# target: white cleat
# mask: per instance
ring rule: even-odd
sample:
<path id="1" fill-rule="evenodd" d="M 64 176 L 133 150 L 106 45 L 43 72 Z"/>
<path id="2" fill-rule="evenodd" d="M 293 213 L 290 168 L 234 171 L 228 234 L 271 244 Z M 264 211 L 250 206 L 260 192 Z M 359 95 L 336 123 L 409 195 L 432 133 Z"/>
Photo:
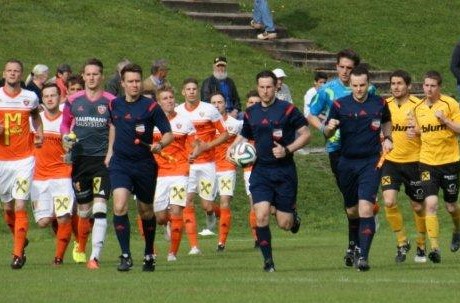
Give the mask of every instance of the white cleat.
<path id="1" fill-rule="evenodd" d="M 193 247 L 192 247 L 188 254 L 189 255 L 197 255 L 201 254 L 201 252 L 199 248 L 195 246 Z"/>
<path id="2" fill-rule="evenodd" d="M 211 236 L 215 235 L 215 233 L 209 229 L 203 229 L 202 231 L 198 233 L 199 235 L 204 236 Z"/>
<path id="3" fill-rule="evenodd" d="M 167 261 L 169 262 L 173 262 L 177 261 L 177 257 L 172 253 L 169 253 L 167 257 Z"/>

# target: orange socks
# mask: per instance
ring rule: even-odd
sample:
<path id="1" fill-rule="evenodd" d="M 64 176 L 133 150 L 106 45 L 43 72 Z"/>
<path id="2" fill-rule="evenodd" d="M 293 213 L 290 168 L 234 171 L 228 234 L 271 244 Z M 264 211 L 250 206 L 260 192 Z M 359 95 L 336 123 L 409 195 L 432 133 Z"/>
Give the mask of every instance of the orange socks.
<path id="1" fill-rule="evenodd" d="M 15 212 L 10 210 L 3 212 L 4 219 L 12 234 L 14 235 L 15 223 Z"/>
<path id="2" fill-rule="evenodd" d="M 68 222 L 58 224 L 57 232 L 56 237 L 56 248 L 55 257 L 62 259 L 64 258 L 64 255 L 72 234 L 72 222 L 70 221 Z"/>
<path id="3" fill-rule="evenodd" d="M 16 211 L 15 213 L 14 236 L 14 247 L 13 254 L 16 256 L 22 256 L 24 251 L 24 247 L 26 239 L 28 229 L 29 225 L 27 213 L 24 209 L 20 211 Z"/>
<path id="4" fill-rule="evenodd" d="M 143 237 L 144 237 L 143 227 L 142 222 L 142 220 L 140 216 L 141 215 L 137 215 L 136 220 L 138 231 L 142 238 Z"/>
<path id="5" fill-rule="evenodd" d="M 171 231 L 171 240 L 169 252 L 170 253 L 177 255 L 179 248 L 182 236 L 183 220 L 183 216 L 181 216 L 171 215 L 170 219 L 171 225 L 170 227 Z"/>
<path id="6" fill-rule="evenodd" d="M 86 251 L 86 247 L 87 239 L 88 239 L 91 228 L 91 223 L 90 218 L 84 218 L 80 217 L 79 219 L 78 226 L 78 244 L 79 252 L 84 252 Z"/>
<path id="7" fill-rule="evenodd" d="M 219 231 L 219 244 L 221 244 L 225 245 L 227 239 L 231 224 L 231 219 L 232 217 L 230 208 L 221 208 L 220 210 Z"/>
<path id="8" fill-rule="evenodd" d="M 256 217 L 255 212 L 253 209 L 251 209 L 249 215 L 249 224 L 251 228 L 251 232 L 254 240 L 257 241 L 256 229 L 257 225 Z"/>
<path id="9" fill-rule="evenodd" d="M 78 240 L 78 226 L 79 218 L 77 214 L 73 214 L 71 217 L 72 231 L 75 238 L 76 239 Z"/>
<path id="10" fill-rule="evenodd" d="M 213 203 L 213 210 L 215 214 L 215 215 L 218 219 L 221 215 L 221 209 L 219 205 L 220 204 Z"/>
<path id="11" fill-rule="evenodd" d="M 197 233 L 197 229 L 195 213 L 195 209 L 192 207 L 185 207 L 183 213 L 183 220 L 185 224 L 185 229 L 188 239 L 190 247 L 196 247 L 198 246 Z"/>

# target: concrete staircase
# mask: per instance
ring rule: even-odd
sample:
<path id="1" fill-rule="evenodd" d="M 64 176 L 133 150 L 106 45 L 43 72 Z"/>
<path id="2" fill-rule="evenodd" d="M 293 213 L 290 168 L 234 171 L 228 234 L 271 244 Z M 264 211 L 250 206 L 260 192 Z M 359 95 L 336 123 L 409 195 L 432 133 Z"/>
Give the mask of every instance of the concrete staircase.
<path id="1" fill-rule="evenodd" d="M 277 28 L 278 39 L 269 41 L 256 39 L 257 32 L 249 25 L 253 14 L 241 11 L 237 0 L 162 0 L 161 2 L 166 6 L 172 9 L 183 13 L 191 18 L 208 23 L 218 30 L 228 35 L 236 40 L 264 50 L 275 59 L 287 62 L 297 67 L 302 67 L 314 70 L 322 71 L 333 77 L 336 73 L 335 69 L 336 61 L 336 53 L 323 51 L 318 48 L 312 40 L 289 38 L 286 28 L 279 26 Z M 376 70 L 371 66 L 367 66 L 370 69 L 371 81 L 378 89 L 380 93 L 384 96 L 388 95 L 389 89 L 389 76 L 391 71 Z M 412 83 L 412 92 L 419 96 L 423 91 L 421 83 Z"/>

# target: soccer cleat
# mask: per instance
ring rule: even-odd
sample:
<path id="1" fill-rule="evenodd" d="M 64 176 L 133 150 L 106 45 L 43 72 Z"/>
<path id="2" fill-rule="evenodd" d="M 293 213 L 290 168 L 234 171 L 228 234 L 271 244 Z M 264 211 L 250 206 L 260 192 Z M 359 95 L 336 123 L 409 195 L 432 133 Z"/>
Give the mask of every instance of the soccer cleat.
<path id="1" fill-rule="evenodd" d="M 61 266 L 63 263 L 63 259 L 58 257 L 55 257 L 52 264 L 55 266 Z"/>
<path id="2" fill-rule="evenodd" d="M 13 259 L 11 263 L 11 268 L 14 269 L 21 269 L 24 265 L 26 262 L 26 258 L 25 256 L 21 257 L 14 255 L 13 254 Z"/>
<path id="3" fill-rule="evenodd" d="M 293 215 L 293 224 L 290 230 L 293 234 L 296 234 L 299 230 L 301 223 L 301 219 L 298 214 L 296 210 L 294 210 Z"/>
<path id="4" fill-rule="evenodd" d="M 147 255 L 144 257 L 142 271 L 147 272 L 152 272 L 155 270 L 156 262 L 155 257 L 154 259 L 153 255 Z"/>
<path id="5" fill-rule="evenodd" d="M 440 263 L 441 261 L 441 257 L 440 250 L 438 249 L 434 249 L 429 253 L 428 258 L 434 263 Z"/>
<path id="6" fill-rule="evenodd" d="M 133 265 L 132 259 L 129 255 L 125 257 L 125 256 L 122 255 L 118 258 L 120 258 L 120 262 L 117 268 L 118 271 L 123 271 L 121 272 L 127 271 L 131 270 L 130 269 Z"/>
<path id="7" fill-rule="evenodd" d="M 417 246 L 416 256 L 415 254 L 414 261 L 417 263 L 426 263 L 427 261 L 425 250 L 425 249 L 418 247 Z"/>
<path id="8" fill-rule="evenodd" d="M 89 260 L 86 265 L 87 268 L 91 270 L 96 270 L 100 268 L 100 264 L 98 260 L 95 258 L 90 260 Z"/>
<path id="9" fill-rule="evenodd" d="M 258 240 L 255 240 L 254 243 L 254 249 L 259 249 L 260 247 Z"/>
<path id="10" fill-rule="evenodd" d="M 353 248 L 348 248 L 344 257 L 345 266 L 350 267 L 352 267 L 354 265 L 355 255 L 355 249 Z"/>
<path id="11" fill-rule="evenodd" d="M 225 245 L 220 243 L 219 243 L 216 250 L 218 252 L 223 252 L 225 249 Z"/>
<path id="12" fill-rule="evenodd" d="M 264 25 L 261 23 L 259 23 L 253 20 L 250 21 L 250 26 L 255 29 L 263 29 Z"/>
<path id="13" fill-rule="evenodd" d="M 257 35 L 257 39 L 262 40 L 272 40 L 277 38 L 277 33 L 275 32 L 270 32 L 266 31 L 262 33 Z"/>
<path id="14" fill-rule="evenodd" d="M 456 232 L 452 234 L 452 239 L 450 248 L 451 252 L 455 252 L 459 250 L 460 246 L 460 233 Z"/>
<path id="15" fill-rule="evenodd" d="M 370 267 L 367 260 L 366 260 L 362 257 L 360 257 L 357 263 L 357 265 L 358 271 L 362 272 L 370 270 Z"/>
<path id="16" fill-rule="evenodd" d="M 215 233 L 209 229 L 206 228 L 204 229 L 200 232 L 199 231 L 199 235 L 204 236 L 211 236 L 215 235 Z"/>
<path id="17" fill-rule="evenodd" d="M 192 247 L 188 254 L 189 255 L 197 255 L 201 254 L 201 252 L 199 248 L 195 246 L 193 247 Z"/>
<path id="18" fill-rule="evenodd" d="M 169 253 L 167 257 L 167 261 L 169 262 L 173 262 L 177 261 L 177 259 L 176 255 L 173 254 L 175 253 Z"/>
<path id="19" fill-rule="evenodd" d="M 408 240 L 406 244 L 401 246 L 397 246 L 397 253 L 395 258 L 395 262 L 397 263 L 401 263 L 405 261 L 406 259 L 407 253 L 411 248 L 410 242 Z"/>
<path id="20" fill-rule="evenodd" d="M 78 243 L 77 241 L 74 241 L 73 244 L 72 256 L 75 263 L 86 263 L 86 256 L 85 252 L 79 252 L 79 248 Z"/>
<path id="21" fill-rule="evenodd" d="M 270 259 L 264 261 L 264 265 L 263 270 L 266 272 L 275 272 L 275 267 L 273 261 Z"/>

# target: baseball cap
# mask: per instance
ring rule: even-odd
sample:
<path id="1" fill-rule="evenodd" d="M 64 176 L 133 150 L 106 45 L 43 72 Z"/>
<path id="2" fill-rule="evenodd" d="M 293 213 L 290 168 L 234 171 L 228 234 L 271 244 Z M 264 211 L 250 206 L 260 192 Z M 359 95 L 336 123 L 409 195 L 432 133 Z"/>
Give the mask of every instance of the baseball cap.
<path id="1" fill-rule="evenodd" d="M 60 64 L 57 69 L 57 72 L 60 73 L 68 72 L 71 73 L 72 71 L 70 65 L 66 64 Z"/>
<path id="2" fill-rule="evenodd" d="M 226 57 L 220 56 L 218 58 L 217 56 L 214 60 L 214 65 L 225 65 L 225 66 L 227 65 L 227 61 Z"/>
<path id="3" fill-rule="evenodd" d="M 272 71 L 274 73 L 277 78 L 287 77 L 287 76 L 283 69 L 279 68 L 277 68 Z"/>

